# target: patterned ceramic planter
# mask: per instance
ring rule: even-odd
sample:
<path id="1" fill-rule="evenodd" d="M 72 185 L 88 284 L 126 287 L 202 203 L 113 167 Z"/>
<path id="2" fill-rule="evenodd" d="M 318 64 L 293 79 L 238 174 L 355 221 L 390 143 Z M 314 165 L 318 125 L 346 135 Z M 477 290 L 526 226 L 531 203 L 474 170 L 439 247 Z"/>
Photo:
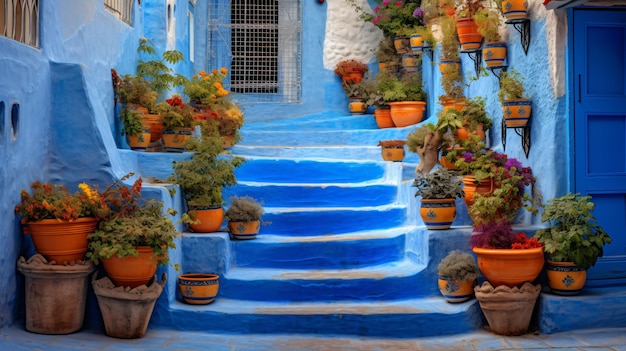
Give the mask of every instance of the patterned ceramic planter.
<path id="1" fill-rule="evenodd" d="M 214 274 L 190 273 L 179 275 L 178 280 L 179 289 L 184 302 L 190 304 L 198 305 L 203 304 L 208 304 L 213 302 L 219 291 L 219 275 Z"/>

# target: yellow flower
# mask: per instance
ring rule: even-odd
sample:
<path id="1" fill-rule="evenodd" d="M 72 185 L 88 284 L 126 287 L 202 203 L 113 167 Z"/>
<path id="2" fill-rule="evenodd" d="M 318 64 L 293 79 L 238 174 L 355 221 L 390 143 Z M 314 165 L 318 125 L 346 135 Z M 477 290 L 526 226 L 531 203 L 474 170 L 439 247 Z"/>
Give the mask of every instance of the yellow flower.
<path id="1" fill-rule="evenodd" d="M 92 190 L 86 183 L 80 183 L 78 186 L 81 191 L 87 196 L 87 198 L 93 202 L 99 201 L 99 197 L 96 191 Z"/>
<path id="2" fill-rule="evenodd" d="M 223 67 L 220 69 L 220 70 L 222 74 L 226 74 L 228 73 L 228 69 Z"/>

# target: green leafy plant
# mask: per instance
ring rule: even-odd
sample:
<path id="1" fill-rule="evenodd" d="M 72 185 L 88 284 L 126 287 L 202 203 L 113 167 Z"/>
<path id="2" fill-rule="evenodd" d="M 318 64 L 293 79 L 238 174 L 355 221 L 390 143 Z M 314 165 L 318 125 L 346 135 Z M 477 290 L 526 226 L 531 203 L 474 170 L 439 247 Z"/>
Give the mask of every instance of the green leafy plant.
<path id="1" fill-rule="evenodd" d="M 496 9 L 490 8 L 482 8 L 478 9 L 473 17 L 476 24 L 478 32 L 483 36 L 486 42 L 497 42 L 501 41 L 501 36 L 499 32 L 499 29 L 503 22 L 500 11 Z"/>
<path id="2" fill-rule="evenodd" d="M 441 168 L 433 172 L 423 175 L 418 175 L 412 185 L 417 188 L 415 195 L 415 197 L 419 196 L 423 199 L 444 199 L 455 198 L 464 196 L 463 186 L 460 179 L 455 172 L 444 168 Z"/>
<path id="3" fill-rule="evenodd" d="M 198 139 L 192 138 L 190 148 L 194 153 L 190 160 L 174 161 L 173 166 L 173 173 L 166 181 L 179 185 L 188 207 L 209 206 L 222 206 L 223 202 L 222 193 L 223 188 L 237 184 L 235 173 L 235 168 L 240 167 L 245 160 L 241 157 L 224 154 L 224 143 L 217 129 L 217 123 L 213 121 L 205 121 L 201 124 L 202 136 Z"/>
<path id="4" fill-rule="evenodd" d="M 139 60 L 137 66 L 137 76 L 146 80 L 150 83 L 153 90 L 162 95 L 168 90 L 178 86 L 184 85 L 188 80 L 186 77 L 180 74 L 175 74 L 174 71 L 168 64 L 175 64 L 184 60 L 183 54 L 177 50 L 169 50 L 164 52 L 159 56 L 151 42 L 145 38 L 140 38 L 137 51 L 150 59 L 148 60 Z"/>
<path id="5" fill-rule="evenodd" d="M 388 0 L 378 1 L 379 5 L 374 8 L 374 14 L 365 11 L 361 8 L 356 7 L 358 12 L 360 8 L 360 17 L 367 22 L 370 22 L 382 30 L 385 36 L 392 36 L 401 35 L 405 29 L 414 27 L 424 25 L 423 18 L 423 12 L 420 8 L 421 0 L 410 0 L 393 2 Z"/>
<path id="6" fill-rule="evenodd" d="M 152 89 L 150 83 L 143 78 L 127 74 L 119 77 L 119 82 L 116 86 L 116 93 L 119 97 L 122 103 L 139 105 L 147 109 L 152 109 L 153 106 L 158 97 L 158 93 Z"/>
<path id="7" fill-rule="evenodd" d="M 264 213 L 263 206 L 250 196 L 234 196 L 229 198 L 230 204 L 224 216 L 231 222 L 246 222 L 259 221 Z"/>
<path id="8" fill-rule="evenodd" d="M 169 260 L 167 253 L 167 248 L 175 248 L 174 240 L 178 234 L 170 217 L 174 215 L 175 211 L 171 209 L 163 210 L 163 203 L 154 199 L 147 199 L 142 196 L 141 191 L 143 182 L 141 178 L 137 178 L 129 189 L 123 182 L 135 174 L 130 173 L 107 187 L 101 194 L 102 207 L 104 212 L 98 224 L 97 230 L 88 236 L 89 250 L 85 257 L 98 264 L 101 259 L 111 258 L 114 254 L 121 258 L 129 256 L 138 256 L 137 246 L 149 246 L 154 252 L 154 257 L 159 259 L 159 264 L 166 265 Z"/>
<path id="9" fill-rule="evenodd" d="M 465 101 L 465 105 L 461 113 L 464 127 L 471 131 L 476 131 L 479 125 L 482 125 L 484 131 L 489 130 L 492 126 L 493 123 L 491 118 L 488 117 L 485 108 L 485 100 L 481 97 L 475 97 L 473 98 L 467 98 Z"/>
<path id="10" fill-rule="evenodd" d="M 461 281 L 469 280 L 473 281 L 477 279 L 479 275 L 479 269 L 472 254 L 464 252 L 460 250 L 453 250 L 448 253 L 448 255 L 441 260 L 437 268 L 439 276 L 454 280 Z"/>
<path id="11" fill-rule="evenodd" d="M 447 60 L 460 61 L 460 53 L 459 42 L 457 34 L 455 19 L 451 16 L 442 16 L 439 21 L 441 28 L 442 38 L 441 36 L 442 57 Z"/>
<path id="12" fill-rule="evenodd" d="M 178 105 L 175 106 L 165 101 L 157 103 L 154 107 L 155 112 L 162 116 L 163 126 L 164 130 L 174 130 L 178 128 L 192 128 L 194 125 L 193 110 L 190 106 L 183 104 L 182 107 Z"/>
<path id="13" fill-rule="evenodd" d="M 121 131 L 121 135 L 135 136 L 139 135 L 143 132 L 145 128 L 142 122 L 143 118 L 143 114 L 136 110 L 127 107 L 123 107 L 120 114 L 120 118 L 123 127 Z"/>
<path id="14" fill-rule="evenodd" d="M 559 262 L 569 261 L 586 270 L 595 265 L 598 258 L 603 256 L 603 246 L 613 241 L 605 230 L 600 226 L 592 212 L 595 207 L 591 196 L 582 196 L 578 194 L 567 194 L 561 197 L 549 200 L 544 209 L 541 220 L 548 223 L 550 227 L 537 230 L 535 236 L 544 246 L 544 251 L 550 255 L 551 260 Z"/>
<path id="15" fill-rule="evenodd" d="M 387 72 L 380 72 L 377 77 L 377 89 L 382 93 L 384 102 L 407 101 L 425 101 L 426 97 L 426 93 L 422 89 L 422 84 L 416 75 L 406 74 L 401 77 L 396 76 Z"/>
<path id="16" fill-rule="evenodd" d="M 524 98 L 525 92 L 523 82 L 523 78 L 520 72 L 513 69 L 509 70 L 510 71 L 501 72 L 500 81 L 500 89 L 498 93 L 498 96 L 501 102 L 507 100 L 513 100 L 520 99 Z"/>

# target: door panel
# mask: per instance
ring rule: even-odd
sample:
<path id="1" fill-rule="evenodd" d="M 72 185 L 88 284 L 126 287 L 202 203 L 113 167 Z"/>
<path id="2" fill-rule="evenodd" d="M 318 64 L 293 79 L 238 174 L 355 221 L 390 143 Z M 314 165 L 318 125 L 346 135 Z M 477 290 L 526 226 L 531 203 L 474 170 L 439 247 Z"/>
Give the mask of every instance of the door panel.
<path id="1" fill-rule="evenodd" d="M 573 191 L 586 195 L 591 195 L 596 206 L 594 213 L 600 223 L 613 239 L 613 243 L 604 247 L 604 256 L 588 273 L 589 282 L 592 286 L 626 280 L 626 59 L 626 10 L 575 9 L 573 21 L 573 77 L 576 87 L 574 107 L 574 187 Z"/>

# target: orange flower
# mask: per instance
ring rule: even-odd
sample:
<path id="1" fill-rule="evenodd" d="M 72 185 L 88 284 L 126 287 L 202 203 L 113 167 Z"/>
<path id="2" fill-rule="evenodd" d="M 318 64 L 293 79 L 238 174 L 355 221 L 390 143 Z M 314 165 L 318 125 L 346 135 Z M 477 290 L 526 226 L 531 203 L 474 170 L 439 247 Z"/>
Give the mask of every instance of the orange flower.
<path id="1" fill-rule="evenodd" d="M 220 71 L 222 74 L 226 74 L 228 73 L 228 69 L 223 67 L 220 69 Z"/>
<path id="2" fill-rule="evenodd" d="M 217 69 L 214 69 L 212 72 L 213 74 L 217 74 L 218 73 Z"/>
<path id="3" fill-rule="evenodd" d="M 202 69 L 199 73 L 199 75 L 204 77 L 205 75 L 206 77 L 206 72 L 203 70 Z"/>

